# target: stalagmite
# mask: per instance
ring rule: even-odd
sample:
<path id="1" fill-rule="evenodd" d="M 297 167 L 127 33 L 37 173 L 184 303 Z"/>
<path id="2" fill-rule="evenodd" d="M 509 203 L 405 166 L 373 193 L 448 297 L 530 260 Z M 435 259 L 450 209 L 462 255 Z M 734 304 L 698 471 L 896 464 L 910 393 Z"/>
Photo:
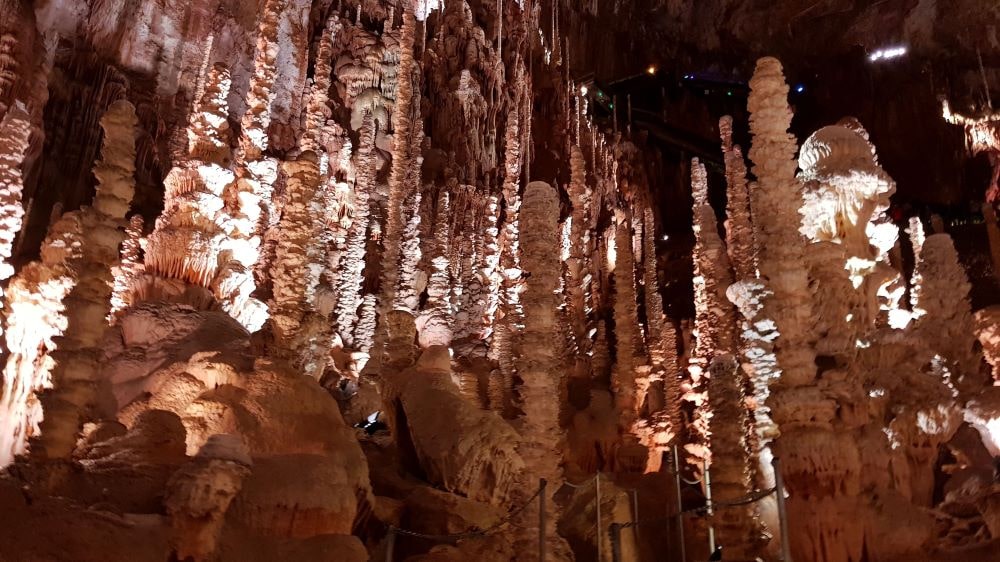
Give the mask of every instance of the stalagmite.
<path id="1" fill-rule="evenodd" d="M 746 496 L 752 490 L 748 445 L 746 437 L 747 411 L 744 402 L 744 391 L 738 363 L 735 356 L 729 353 L 718 353 L 713 359 L 709 367 L 708 394 L 712 413 L 709 423 L 711 438 L 711 476 L 712 496 L 714 501 L 735 501 Z M 715 526 L 719 543 L 725 545 L 726 556 L 737 560 L 752 559 L 756 556 L 761 545 L 761 534 L 756 521 L 757 506 L 747 505 L 718 511 L 712 522 Z"/>
<path id="2" fill-rule="evenodd" d="M 171 521 L 173 549 L 177 559 L 212 560 L 218 549 L 226 513 L 231 503 L 240 491 L 244 480 L 250 473 L 253 462 L 240 436 L 228 434 L 217 434 L 210 437 L 191 461 L 175 473 L 168 483 L 164 504 Z"/>
<path id="3" fill-rule="evenodd" d="M 648 389 L 648 382 L 641 381 L 636 369 L 644 362 L 640 338 L 635 287 L 635 269 L 630 222 L 624 214 L 620 214 L 616 217 L 617 227 L 615 239 L 616 257 L 614 272 L 614 305 L 616 358 L 612 373 L 612 388 L 615 394 L 615 404 L 619 419 L 620 430 L 626 439 L 635 432 L 634 425 L 639 421 L 639 412 Z"/>
<path id="4" fill-rule="evenodd" d="M 114 279 L 110 301 L 111 306 L 108 320 L 113 324 L 133 303 L 131 289 L 143 272 L 142 253 L 144 220 L 141 215 L 136 214 L 131 217 L 125 230 L 125 238 L 122 243 L 118 263 L 112 267 L 112 274 Z"/>
<path id="5" fill-rule="evenodd" d="M 316 154 L 312 152 L 303 152 L 296 160 L 283 163 L 283 167 L 287 180 L 287 201 L 277 228 L 279 232 L 274 262 L 270 272 L 273 285 L 273 303 L 268 307 L 271 311 L 271 320 L 278 346 L 288 352 L 298 351 L 302 343 L 299 332 L 305 316 L 309 311 L 315 289 L 310 283 L 308 247 L 315 234 L 314 218 L 309 205 L 313 199 L 319 183 L 319 172 Z"/>
<path id="6" fill-rule="evenodd" d="M 82 226 L 79 213 L 66 213 L 50 228 L 49 235 L 43 244 L 41 259 L 25 266 L 10 282 L 5 293 L 7 315 L 6 348 L 9 353 L 3 373 L 4 383 L 0 406 L 0 467 L 11 463 L 16 455 L 24 454 L 29 438 L 37 436 L 43 413 L 36 393 L 51 387 L 53 362 L 48 354 L 56 348 L 55 340 L 67 327 L 66 309 L 63 303 L 78 281 L 76 265 L 82 256 Z"/>
<path id="7" fill-rule="evenodd" d="M 643 236 L 643 278 L 645 307 L 649 337 L 649 352 L 653 370 L 648 419 L 643 421 L 641 431 L 645 436 L 642 443 L 649 448 L 650 456 L 646 471 L 657 471 L 661 460 L 681 431 L 681 412 L 682 392 L 677 353 L 677 336 L 672 320 L 665 315 L 662 298 L 659 291 L 655 242 L 655 227 L 652 208 L 646 207 L 644 211 Z"/>
<path id="8" fill-rule="evenodd" d="M 418 338 L 421 346 L 425 348 L 433 346 L 450 346 L 453 335 L 452 329 L 453 319 L 450 299 L 451 291 L 451 279 L 449 273 L 450 260 L 448 250 L 451 240 L 451 232 L 448 224 L 450 217 L 450 199 L 447 190 L 441 189 L 438 196 L 433 237 L 434 243 L 434 253 L 431 259 L 432 269 L 428 280 L 427 289 L 428 298 L 423 310 L 417 319 Z"/>
<path id="9" fill-rule="evenodd" d="M 773 384 L 767 404 L 782 436 L 772 444 L 773 452 L 783 460 L 783 475 L 789 491 L 788 506 L 792 523 L 793 557 L 830 562 L 860 559 L 863 537 L 861 523 L 850 514 L 855 514 L 861 466 L 857 446 L 849 434 L 834 433 L 829 401 L 816 391 L 816 364 L 809 322 L 812 306 L 798 211 L 802 201 L 795 175 L 795 140 L 788 132 L 791 116 L 780 62 L 772 58 L 762 58 L 757 63 L 748 104 L 753 141 L 750 152 L 759 186 L 751 193 L 751 210 L 758 224 L 759 268 L 764 290 L 754 290 L 748 285 L 743 293 L 764 297 L 762 315 L 775 323 L 772 329 L 755 328 L 759 334 L 774 330 L 776 365 L 757 367 L 755 376 L 766 380 L 779 375 L 781 384 Z M 751 312 L 755 298 L 737 298 L 750 323 L 762 321 Z"/>
<path id="10" fill-rule="evenodd" d="M 586 255 L 586 246 L 588 231 L 588 214 L 589 204 L 586 180 L 586 164 L 582 151 L 577 145 L 571 148 L 571 180 L 568 187 L 569 195 L 574 209 L 570 218 L 569 255 L 566 261 L 567 277 L 567 300 L 573 340 L 579 359 L 589 352 L 589 340 L 587 332 L 587 305 L 585 297 Z"/>
<path id="11" fill-rule="evenodd" d="M 916 320 L 915 329 L 927 348 L 932 349 L 943 358 L 955 379 L 953 383 L 961 390 L 972 390 L 981 384 L 979 373 L 980 356 L 975 352 L 976 338 L 968 296 L 970 285 L 964 270 L 959 262 L 957 253 L 949 235 L 941 233 L 927 236 L 923 243 L 915 269 L 915 275 L 919 275 L 919 282 L 914 283 L 912 291 L 913 311 Z"/>
<path id="12" fill-rule="evenodd" d="M 360 292 L 364 269 L 370 213 L 369 200 L 373 188 L 376 163 L 374 153 L 375 125 L 371 114 L 366 114 L 360 131 L 360 143 L 356 156 L 358 174 L 355 187 L 355 211 L 348 237 L 347 246 L 341 265 L 342 272 L 339 277 L 339 299 L 336 306 L 336 326 L 342 340 L 346 346 L 352 346 L 354 341 L 353 331 L 357 321 L 361 298 Z"/>
<path id="13" fill-rule="evenodd" d="M 404 201 L 415 194 L 407 191 L 407 187 L 420 185 L 420 180 L 410 183 L 407 176 L 420 173 L 413 170 L 421 146 L 413 141 L 420 136 L 413 131 L 420 127 L 419 110 L 419 66 L 414 56 L 416 19 L 408 2 L 403 10 L 398 69 L 399 77 L 395 97 L 397 101 L 394 114 L 393 157 L 390 171 L 388 200 L 386 204 L 387 214 L 382 261 L 381 298 L 383 313 L 391 306 L 397 306 L 396 294 L 399 289 L 399 279 L 403 265 L 400 261 L 401 240 L 404 233 Z"/>
<path id="14" fill-rule="evenodd" d="M 726 172 L 727 190 L 727 219 L 725 224 L 726 244 L 735 280 L 744 280 L 756 277 L 756 251 L 755 238 L 750 213 L 749 191 L 746 176 L 746 168 L 740 147 L 732 145 L 732 118 L 727 115 L 720 119 L 719 126 Z"/>
<path id="15" fill-rule="evenodd" d="M 524 414 L 520 421 L 521 442 L 518 449 L 526 465 L 525 479 L 520 488 L 520 502 L 527 501 L 536 487 L 538 477 L 547 479 L 547 528 L 546 560 L 572 560 L 568 547 L 555 531 L 558 511 L 551 497 L 561 484 L 559 409 L 552 397 L 559 395 L 560 374 L 556 369 L 555 317 L 558 300 L 555 291 L 559 283 L 558 251 L 558 195 L 552 187 L 542 182 L 532 182 L 526 188 L 521 211 L 523 264 L 527 277 L 523 303 L 525 323 L 522 356 L 518 371 L 524 382 L 520 389 Z M 519 517 L 520 533 L 517 544 L 524 560 L 536 560 L 538 511 L 537 502 L 532 502 Z"/>
<path id="16" fill-rule="evenodd" d="M 718 234 L 715 212 L 708 201 L 707 171 L 697 159 L 693 159 L 691 166 L 695 244 L 693 254 L 695 270 L 693 279 L 695 296 L 695 344 L 688 369 L 691 376 L 691 388 L 685 395 L 685 399 L 695 405 L 695 415 L 690 427 L 692 441 L 684 446 L 691 456 L 690 461 L 698 468 L 711 458 L 709 431 L 709 425 L 712 415 L 708 387 L 708 368 L 717 353 L 732 353 L 735 349 L 735 337 L 736 319 L 735 311 L 725 296 L 725 291 L 734 282 L 725 246 Z"/>
<path id="17" fill-rule="evenodd" d="M 521 280 L 519 236 L 519 214 L 521 199 L 518 192 L 522 163 L 521 130 L 517 110 L 508 113 L 505 141 L 503 197 L 505 221 L 500 236 L 500 268 L 502 272 L 500 288 L 501 298 L 491 348 L 491 355 L 499 364 L 499 373 L 490 380 L 490 404 L 495 411 L 502 411 L 509 405 L 516 368 L 517 331 L 521 322 L 522 309 L 520 304 Z"/>
<path id="18" fill-rule="evenodd" d="M 67 324 L 59 341 L 58 349 L 49 353 L 54 362 L 51 373 L 52 388 L 41 397 L 44 414 L 40 437 L 31 443 L 31 454 L 45 458 L 67 458 L 73 452 L 81 426 L 93 416 L 99 400 L 96 388 L 100 381 L 100 353 L 110 311 L 113 280 L 111 268 L 118 256 L 118 249 L 123 239 L 122 228 L 135 191 L 135 130 L 137 123 L 135 108 L 128 102 L 123 100 L 112 104 L 100 121 L 105 134 L 100 160 L 93 169 L 98 182 L 92 207 L 85 207 L 77 211 L 81 232 L 81 254 L 72 264 L 77 283 L 63 300 Z"/>

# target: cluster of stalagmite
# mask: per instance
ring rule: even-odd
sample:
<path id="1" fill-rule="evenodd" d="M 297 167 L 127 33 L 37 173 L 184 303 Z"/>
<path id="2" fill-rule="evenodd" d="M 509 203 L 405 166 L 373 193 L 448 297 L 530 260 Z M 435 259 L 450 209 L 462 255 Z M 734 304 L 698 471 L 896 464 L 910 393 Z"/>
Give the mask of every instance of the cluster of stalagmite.
<path id="1" fill-rule="evenodd" d="M 182 559 L 382 559 L 390 545 L 416 560 L 570 560 L 595 548 L 610 557 L 609 523 L 663 516 L 636 512 L 654 503 L 693 507 L 699 491 L 717 503 L 704 519 L 685 518 L 690 545 L 709 527 L 728 561 L 768 557 L 765 537 L 779 533 L 771 459 L 781 458 L 794 559 L 810 562 L 899 561 L 934 543 L 936 528 L 970 543 L 1000 535 L 999 491 L 987 473 L 1000 449 L 1000 398 L 981 363 L 980 347 L 1000 377 L 1000 313 L 990 308 L 972 314 L 969 283 L 951 237 L 911 219 L 909 247 L 885 212 L 894 188 L 861 124 L 851 118 L 818 130 L 799 147 L 790 132 L 788 89 L 777 59 L 760 59 L 750 87 L 752 183 L 729 117 L 719 122 L 727 195 L 724 224 L 709 195 L 709 172 L 697 158 L 691 162 L 692 215 L 691 286 L 668 286 L 684 226 L 666 222 L 657 178 L 667 176 L 641 134 L 590 119 L 585 90 L 572 80 L 563 3 L 517 2 L 344 0 L 333 3 L 265 0 L 255 18 L 194 6 L 184 21 L 164 16 L 164 27 L 184 28 L 182 41 L 108 27 L 103 3 L 85 28 L 121 42 L 132 63 L 156 53 L 156 79 L 148 92 L 138 64 L 100 88 L 103 136 L 93 205 L 55 211 L 38 259 L 14 270 L 15 245 L 34 168 L 27 156 L 49 110 L 9 101 L 15 66 L 12 37 L 0 28 L 0 276 L 5 281 L 0 466 L 18 463 L 0 476 L 0 506 L 65 546 L 40 520 L 57 512 L 122 549 L 107 559 L 157 559 L 146 551 Z M 146 233 L 156 166 L 167 153 L 162 212 Z M 646 527 L 623 535 L 624 550 L 641 557 L 654 543 Z M 674 489 L 672 470 L 687 457 L 678 479 L 701 478 L 701 489 Z M 693 288 L 693 320 L 681 316 L 689 303 L 663 301 Z M 0 559 L 21 532 L 0 528 Z M 969 129 L 977 147 L 989 142 L 977 120 Z M 159 17 L 164 7 L 141 3 L 142 17 Z M 436 545 L 413 534 L 463 537 Z M 43 60 L 32 79 L 43 81 L 53 62 Z M 912 246 L 912 277 L 901 271 Z"/>

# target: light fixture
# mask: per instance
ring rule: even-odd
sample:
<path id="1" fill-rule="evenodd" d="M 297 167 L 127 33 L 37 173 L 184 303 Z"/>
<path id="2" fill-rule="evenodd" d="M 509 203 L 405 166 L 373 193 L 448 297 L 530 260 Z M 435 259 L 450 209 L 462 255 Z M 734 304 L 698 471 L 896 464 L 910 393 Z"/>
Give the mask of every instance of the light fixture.
<path id="1" fill-rule="evenodd" d="M 585 86 L 581 86 L 580 90 L 580 94 L 585 97 L 588 93 L 588 88 Z"/>
<path id="2" fill-rule="evenodd" d="M 652 65 L 650 65 L 647 69 L 647 73 L 650 75 L 655 75 L 657 70 L 656 66 Z"/>
<path id="3" fill-rule="evenodd" d="M 882 60 L 886 60 L 900 57 L 905 55 L 908 50 L 906 46 L 896 46 L 876 50 L 869 55 L 869 60 L 872 62 L 876 62 Z"/>
<path id="4" fill-rule="evenodd" d="M 795 91 L 798 93 L 803 93 L 805 90 L 805 86 L 801 84 L 800 84 L 796 86 Z"/>

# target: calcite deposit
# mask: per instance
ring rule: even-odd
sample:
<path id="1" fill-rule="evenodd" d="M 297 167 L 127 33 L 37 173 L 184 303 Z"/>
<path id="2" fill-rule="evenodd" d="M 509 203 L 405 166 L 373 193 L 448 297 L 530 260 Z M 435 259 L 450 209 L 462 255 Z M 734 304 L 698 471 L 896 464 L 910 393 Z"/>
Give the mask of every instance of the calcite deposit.
<path id="1" fill-rule="evenodd" d="M 997 223 L 1000 145 L 994 29 L 1000 16 L 988 2 L 833 3 L 547 0 L 0 1 L 0 560 L 516 562 L 610 561 L 985 562 L 1000 553 L 1000 227 Z M 898 37 L 907 44 L 875 46 L 873 37 Z"/>

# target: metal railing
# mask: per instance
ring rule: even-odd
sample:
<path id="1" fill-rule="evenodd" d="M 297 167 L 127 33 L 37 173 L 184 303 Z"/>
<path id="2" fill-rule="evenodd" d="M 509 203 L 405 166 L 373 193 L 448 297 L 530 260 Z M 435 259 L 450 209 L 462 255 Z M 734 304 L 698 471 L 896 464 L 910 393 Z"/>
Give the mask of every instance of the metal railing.
<path id="1" fill-rule="evenodd" d="M 669 521 L 676 521 L 680 540 L 679 547 L 681 562 L 687 562 L 684 542 L 683 519 L 684 515 L 712 515 L 716 509 L 723 509 L 747 505 L 758 502 L 775 493 L 778 511 L 780 531 L 780 561 L 785 562 L 792 562 L 785 503 L 783 478 L 781 474 L 779 459 L 773 458 L 772 463 L 775 475 L 775 487 L 754 492 L 733 500 L 713 500 L 711 496 L 709 471 L 705 471 L 704 480 L 706 487 L 706 501 L 705 505 L 683 510 L 681 499 L 681 481 L 688 482 L 681 477 L 676 447 L 674 447 L 674 473 L 677 489 L 678 510 L 674 513 L 663 517 L 640 520 L 636 517 L 629 523 L 613 523 L 608 527 L 612 549 L 612 562 L 622 562 L 621 545 L 621 530 L 645 525 L 663 523 Z M 710 552 L 715 551 L 714 530 L 709 526 L 709 542 Z"/>

